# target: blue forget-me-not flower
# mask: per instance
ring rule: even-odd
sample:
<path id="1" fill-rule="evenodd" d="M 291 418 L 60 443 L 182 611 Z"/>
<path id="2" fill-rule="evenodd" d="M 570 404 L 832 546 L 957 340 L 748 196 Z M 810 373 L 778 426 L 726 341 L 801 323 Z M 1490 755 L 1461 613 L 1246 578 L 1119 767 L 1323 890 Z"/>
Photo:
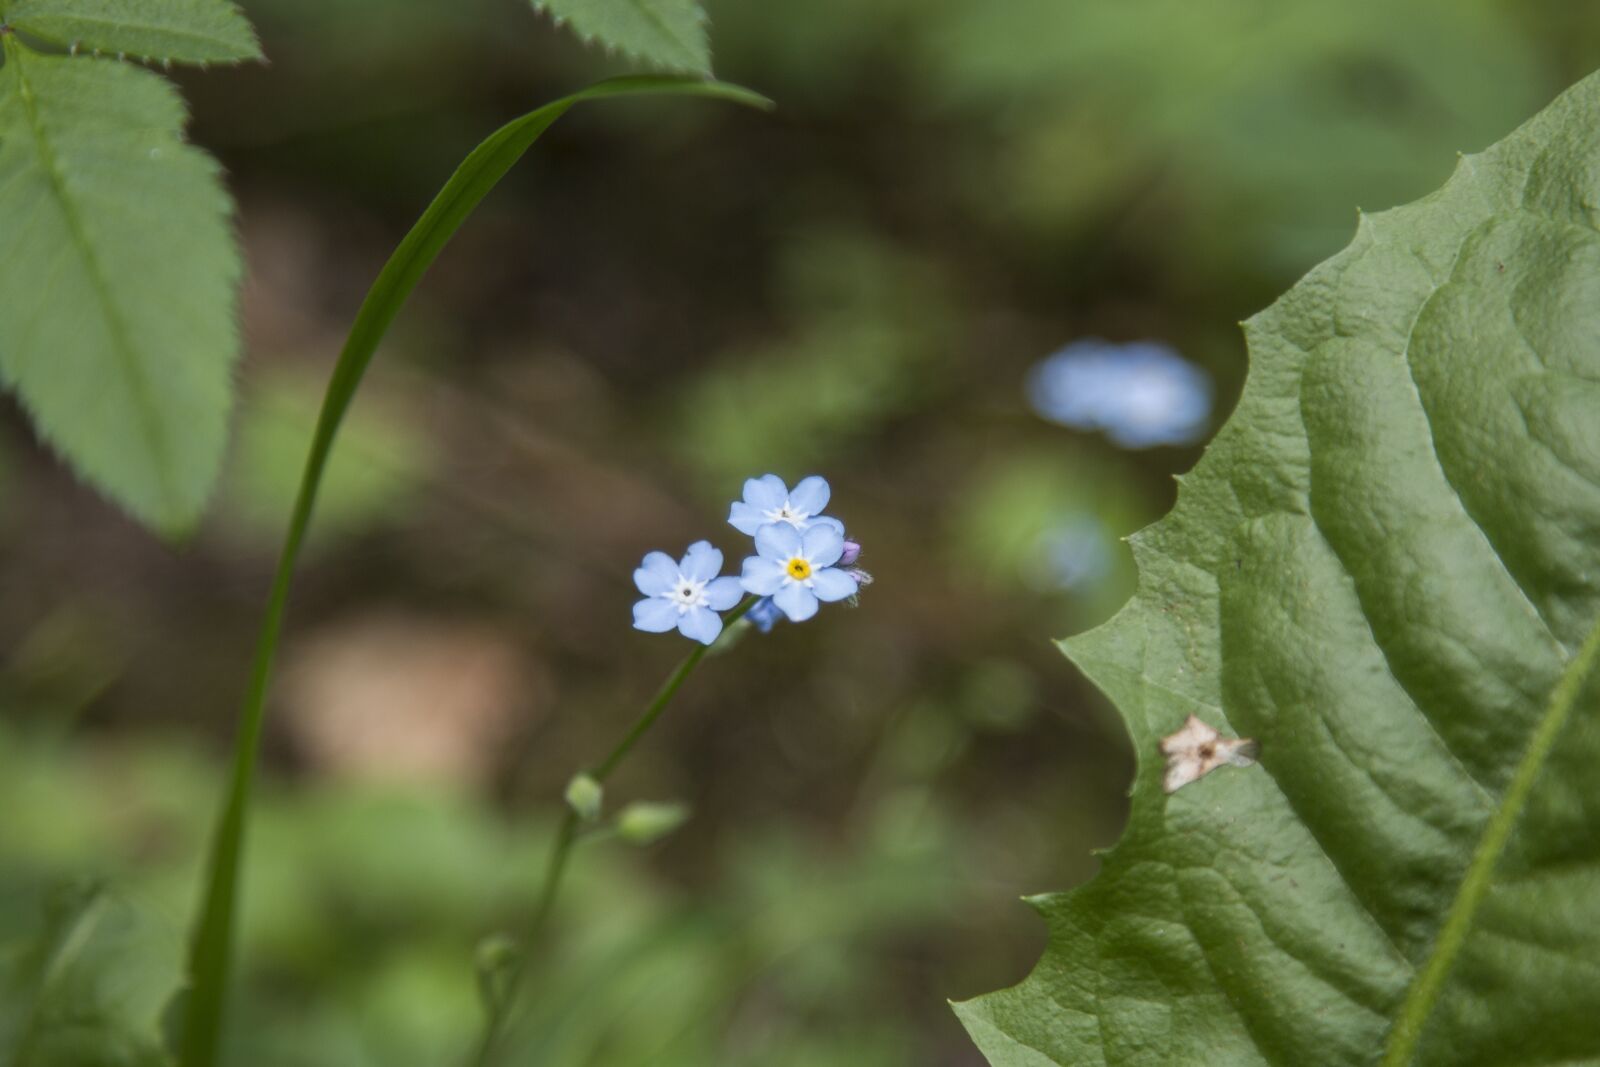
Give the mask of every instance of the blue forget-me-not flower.
<path id="1" fill-rule="evenodd" d="M 815 475 L 804 478 L 790 491 L 782 479 L 773 473 L 749 479 L 744 484 L 744 500 L 732 503 L 728 522 L 742 533 L 754 536 L 762 526 L 775 523 L 785 523 L 802 532 L 817 524 L 829 525 L 842 535 L 844 527 L 838 520 L 821 515 L 829 500 L 831 491 L 826 479 Z"/>
<path id="2" fill-rule="evenodd" d="M 770 633 L 776 623 L 784 618 L 784 613 L 776 606 L 772 596 L 765 596 L 755 602 L 744 617 L 763 634 Z M 865 571 L 853 567 L 861 555 L 862 547 L 859 543 L 847 538 L 843 543 L 843 550 L 837 565 L 841 567 L 850 568 L 849 573 L 855 577 L 858 587 L 869 583 L 872 579 Z"/>
<path id="3" fill-rule="evenodd" d="M 710 646 L 721 632 L 723 625 L 719 612 L 732 608 L 741 598 L 741 581 L 733 576 L 717 577 L 723 565 L 723 554 L 704 540 L 692 544 L 682 560 L 675 562 L 660 550 L 648 553 L 634 573 L 635 585 L 646 598 L 634 604 L 634 627 L 649 632 L 666 632 L 675 628 L 686 637 Z"/>
<path id="4" fill-rule="evenodd" d="M 787 521 L 760 526 L 754 538 L 759 555 L 745 560 L 741 577 L 742 586 L 751 593 L 772 598 L 774 604 L 791 622 L 802 622 L 816 614 L 820 603 L 844 600 L 856 594 L 859 584 L 854 573 L 835 566 L 845 552 L 844 536 L 834 525 L 815 522 L 803 531 Z"/>
<path id="5" fill-rule="evenodd" d="M 1031 406 L 1044 418 L 1078 429 L 1103 431 L 1116 444 L 1130 449 L 1198 442 L 1208 429 L 1213 389 L 1208 375 L 1168 346 L 1151 341 L 1118 345 L 1097 338 L 1071 343 L 1035 365 L 1029 376 L 1027 388 Z"/>

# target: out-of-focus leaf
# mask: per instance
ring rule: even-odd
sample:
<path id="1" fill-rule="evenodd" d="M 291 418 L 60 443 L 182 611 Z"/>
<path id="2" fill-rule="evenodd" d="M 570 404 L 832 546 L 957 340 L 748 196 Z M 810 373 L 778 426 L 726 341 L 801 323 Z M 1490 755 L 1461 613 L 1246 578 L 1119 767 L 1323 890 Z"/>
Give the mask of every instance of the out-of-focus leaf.
<path id="1" fill-rule="evenodd" d="M 1244 399 L 1161 523 L 1135 538 L 1141 591 L 1113 622 L 1065 643 L 1069 655 L 1119 704 L 1140 758 L 1129 830 L 1093 883 L 1076 892 L 1035 898 L 1052 931 L 1045 957 L 1024 984 L 957 1007 L 970 1032 L 995 1065 L 1180 1063 L 1366 1065 L 1590 1062 L 1600 1056 L 1595 974 L 1600 962 L 1600 812 L 1592 784 L 1600 749 L 1600 138 L 1600 75 L 1585 81 L 1490 151 L 1465 158 L 1443 190 L 1413 205 L 1363 219 L 1354 242 L 1246 326 L 1253 360 Z M 1260 741 L 1259 766 L 1221 770 L 1164 795 L 1157 742 L 1193 714 L 1226 734 Z"/>
<path id="2" fill-rule="evenodd" d="M 1079 0 L 1016 0 L 1003 4 L 938 3 L 938 15 L 919 20 L 913 38 L 931 92 L 998 123 L 993 174 L 1001 184 L 973 183 L 981 209 L 1035 234 L 1059 238 L 1107 219 L 1144 220 L 1154 240 L 1179 243 L 1187 260 L 1229 253 L 1255 269 L 1300 270 L 1338 247 L 1356 207 L 1379 208 L 1410 199 L 1444 179 L 1455 151 L 1477 149 L 1531 111 L 1552 90 L 1526 32 L 1526 14 L 1493 0 L 1357 0 L 1334 6 L 1310 0 L 1226 0 L 1200 5 L 1171 0 L 1128 5 Z"/>
<path id="3" fill-rule="evenodd" d="M 27 942 L 11 947 L 0 960 L 0 1047 L 12 1067 L 160 1067 L 167 1062 L 159 1037 L 159 1018 L 163 1005 L 178 983 L 180 954 L 177 937 L 162 935 L 125 901 L 97 885 L 75 885 L 56 892 L 46 903 L 39 928 Z"/>
<path id="4" fill-rule="evenodd" d="M 558 24 L 568 25 L 581 39 L 631 55 L 650 66 L 673 71 L 710 73 L 711 58 L 704 13 L 697 0 L 533 0 L 535 9 L 549 14 Z"/>
<path id="5" fill-rule="evenodd" d="M 1069 598 L 1081 627 L 1109 618 L 1132 589 L 1132 562 L 1120 539 L 1154 515 L 1130 489 L 1133 484 L 1127 466 L 1094 462 L 1088 453 L 1054 455 L 1019 453 L 982 467 L 959 495 L 949 528 L 949 567 L 966 580 L 982 581 L 1009 595 L 1021 590 Z"/>
<path id="6" fill-rule="evenodd" d="M 791 255 L 779 283 L 798 330 L 791 335 L 756 344 L 720 360 L 689 388 L 680 408 L 673 412 L 674 437 L 714 484 L 736 483 L 753 468 L 781 470 L 816 464 L 910 408 L 939 385 L 949 339 L 944 329 L 953 297 L 925 261 L 859 234 L 836 233 L 808 238 Z"/>
<path id="7" fill-rule="evenodd" d="M 307 441 L 316 425 L 320 386 L 309 378 L 289 373 L 268 376 L 247 389 L 239 421 L 238 437 L 218 511 L 253 538 L 269 543 L 277 538 L 296 497 Z M 432 452 L 420 421 L 405 417 L 405 410 L 367 402 L 351 411 L 342 430 L 344 444 L 328 463 L 314 538 L 357 531 L 382 519 L 403 503 L 429 471 Z"/>
<path id="8" fill-rule="evenodd" d="M 228 0 L 14 0 L 0 9 L 11 26 L 57 44 L 173 62 L 227 62 L 262 57 L 253 28 L 236 5 Z"/>
<path id="9" fill-rule="evenodd" d="M 233 312 L 240 263 L 229 221 L 231 207 L 213 160 L 183 141 L 184 106 L 170 82 L 131 64 L 38 55 L 6 36 L 0 82 L 0 290 L 11 295 L 0 321 L 0 377 L 19 395 L 42 436 L 86 479 L 148 524 L 172 533 L 191 527 L 209 496 L 224 448 L 238 341 Z"/>

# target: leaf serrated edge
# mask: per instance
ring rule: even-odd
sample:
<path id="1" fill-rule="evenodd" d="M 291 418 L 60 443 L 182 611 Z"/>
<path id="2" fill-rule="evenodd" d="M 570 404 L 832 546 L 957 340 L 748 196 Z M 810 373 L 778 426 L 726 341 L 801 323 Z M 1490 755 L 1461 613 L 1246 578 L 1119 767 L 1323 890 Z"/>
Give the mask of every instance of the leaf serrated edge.
<path id="1" fill-rule="evenodd" d="M 1600 623 L 1598 619 L 1575 657 L 1569 660 L 1501 801 L 1480 838 L 1462 885 L 1422 970 L 1417 972 L 1386 1040 L 1386 1053 L 1379 1067 L 1405 1067 L 1448 971 L 1461 947 L 1527 797 L 1584 686 L 1600 666 Z M 1315 266 L 1269 306 L 1239 324 L 1252 353 L 1256 347 L 1251 333 L 1264 327 L 1305 282 L 1341 265 L 1349 255 L 1374 241 L 1375 223 L 1437 203 L 1477 178 L 1479 161 L 1508 151 L 1534 128 L 1550 120 L 1557 107 L 1600 78 L 1597 72 L 1579 81 L 1496 143 L 1477 153 L 1457 153 L 1456 167 L 1440 187 L 1416 199 L 1379 212 L 1357 211 L 1357 228 L 1349 244 Z M 1106 621 L 1086 631 L 1053 642 L 1109 698 L 1110 690 L 1090 664 L 1098 662 L 1118 670 L 1129 669 L 1094 654 L 1094 643 L 1109 633 L 1133 624 L 1146 592 L 1141 564 L 1139 583 L 1127 603 Z M 1003 1039 L 1012 1049 L 1022 1049 L 1042 1067 L 1060 1067 L 1059 1063 L 992 1024 L 984 1006 L 994 998 L 1023 989 L 1038 976 L 1044 953 L 1025 977 L 1010 986 L 950 1004 L 980 1049 L 979 1032 Z M 1167 514 L 1125 539 L 1136 549 L 1174 522 L 1189 496 L 1205 486 L 1192 484 L 1219 444 L 1235 431 L 1235 422 L 1248 397 L 1252 375 L 1246 377 L 1245 392 L 1192 471 L 1178 477 L 1178 498 Z M 1114 710 L 1135 744 L 1136 771 L 1128 795 L 1137 795 L 1146 773 L 1148 723 L 1136 722 L 1131 712 L 1113 699 Z M 1030 902 L 1063 900 L 1087 891 L 1102 876 L 1098 874 L 1069 889 L 1025 898 Z M 1109 858 L 1128 842 L 1133 819 L 1113 845 L 1099 853 Z M 1401 1033 L 1401 1022 L 1414 1014 L 1410 1033 Z M 1483 883 L 1469 892 L 1468 882 L 1476 873 Z M 1424 988 L 1423 976 L 1435 971 L 1437 975 Z M 1513 810 L 1508 805 L 1514 790 L 1520 791 Z M 1446 926 L 1459 927 L 1447 941 Z M 1213 710 L 1226 722 L 1224 709 Z"/>
<path id="2" fill-rule="evenodd" d="M 615 42 L 579 28 L 570 16 L 565 17 L 552 9 L 547 0 L 531 0 L 531 6 L 536 14 L 547 16 L 555 28 L 569 32 L 586 47 L 598 45 L 610 56 L 622 55 L 648 66 L 653 66 L 671 72 L 712 77 L 712 52 L 708 38 L 704 43 L 705 63 L 699 61 L 699 50 L 686 43 L 662 23 L 658 16 L 641 6 L 640 10 L 660 28 L 662 32 L 689 60 L 667 60 Z M 696 18 L 702 28 L 710 27 L 709 13 L 697 2 L 694 6 Z"/>
<path id="3" fill-rule="evenodd" d="M 267 62 L 257 32 L 235 3 L 227 5 L 235 12 L 247 34 L 251 51 L 239 54 L 231 41 L 194 32 L 140 23 L 133 23 L 88 15 L 73 14 L 68 17 L 78 22 L 105 25 L 114 29 L 129 28 L 162 33 L 203 43 L 223 45 L 223 50 L 236 54 L 197 59 L 169 56 L 135 55 L 148 65 L 159 61 L 168 70 L 175 64 L 195 66 L 203 70 L 213 63 L 237 66 L 247 61 Z M 42 41 L 68 49 L 75 56 L 82 46 L 82 35 L 67 37 L 43 31 L 29 24 L 30 15 L 25 10 L 20 20 L 13 16 L 7 21 L 10 26 Z M 108 53 L 108 48 L 91 46 L 91 53 L 97 58 Z M 127 61 L 127 51 L 117 51 L 118 61 Z"/>
<path id="4" fill-rule="evenodd" d="M 61 172 L 52 143 L 43 128 L 36 108 L 36 97 L 28 81 L 23 54 L 28 51 L 10 34 L 1 40 L 7 68 L 14 68 L 19 101 L 34 139 L 35 150 L 66 223 L 74 246 L 83 262 L 111 336 L 112 347 L 126 369 L 140 424 L 144 427 L 161 496 L 161 514 L 145 516 L 168 533 L 180 535 L 186 531 L 188 509 L 172 479 L 170 442 L 150 399 L 148 378 L 111 294 L 98 253 L 87 237 L 79 210 L 69 192 L 65 175 Z M 62 447 L 61 454 L 71 461 L 70 451 Z M 137 512 L 141 510 L 131 501 L 127 503 Z M 43 423 L 34 419 L 43 431 Z"/>

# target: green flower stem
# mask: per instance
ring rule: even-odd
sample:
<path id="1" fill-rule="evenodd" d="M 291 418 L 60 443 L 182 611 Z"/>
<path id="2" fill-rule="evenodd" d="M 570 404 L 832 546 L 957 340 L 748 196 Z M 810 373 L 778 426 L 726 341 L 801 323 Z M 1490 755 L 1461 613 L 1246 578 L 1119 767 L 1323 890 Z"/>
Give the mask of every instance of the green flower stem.
<path id="1" fill-rule="evenodd" d="M 579 816 L 569 806 L 557 830 L 541 887 L 524 934 L 521 954 L 502 995 L 488 1006 L 484 1029 L 472 1062 L 477 1067 L 487 1066 L 503 1033 L 525 969 L 525 959 L 541 935 L 555 904 L 573 847 L 578 842 Z M 717 642 L 710 645 L 697 645 L 675 668 L 628 732 L 602 761 L 583 772 L 601 784 L 616 770 L 643 736 L 657 721 L 688 678 Z M 724 619 L 724 638 L 734 623 L 742 619 L 760 598 L 750 595 Z"/>
<path id="2" fill-rule="evenodd" d="M 299 553 L 309 527 L 321 480 L 343 418 L 385 333 L 432 262 L 489 192 L 552 123 L 579 102 L 620 96 L 670 94 L 718 98 L 763 107 L 768 102 L 749 91 L 718 82 L 670 77 L 636 76 L 611 79 L 524 115 L 498 130 L 470 153 L 387 261 L 359 310 L 327 388 L 265 610 L 236 737 L 228 789 L 211 848 L 188 964 L 188 983 L 179 1012 L 178 1056 L 181 1067 L 215 1067 L 220 1057 L 225 1007 L 230 996 L 235 915 L 255 769 L 264 729 L 266 696 Z"/>

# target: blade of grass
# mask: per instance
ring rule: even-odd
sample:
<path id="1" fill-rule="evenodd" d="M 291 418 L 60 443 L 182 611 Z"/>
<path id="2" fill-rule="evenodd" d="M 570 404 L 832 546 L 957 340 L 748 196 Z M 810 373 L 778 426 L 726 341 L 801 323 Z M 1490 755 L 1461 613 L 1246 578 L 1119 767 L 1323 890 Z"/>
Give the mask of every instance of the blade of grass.
<path id="1" fill-rule="evenodd" d="M 231 969 L 232 940 L 245 828 L 264 721 L 264 702 L 297 559 L 310 522 L 320 482 L 341 421 L 384 334 L 425 271 L 478 204 L 541 134 L 571 107 L 583 101 L 631 95 L 676 94 L 711 97 L 758 106 L 770 106 L 764 98 L 734 85 L 693 79 L 641 76 L 608 80 L 540 108 L 502 127 L 470 153 L 388 260 L 360 308 L 332 374 L 317 423 L 264 614 L 234 748 L 230 784 L 212 845 L 200 915 L 193 935 L 181 1021 L 180 1062 L 184 1067 L 212 1067 L 217 1061 Z"/>

